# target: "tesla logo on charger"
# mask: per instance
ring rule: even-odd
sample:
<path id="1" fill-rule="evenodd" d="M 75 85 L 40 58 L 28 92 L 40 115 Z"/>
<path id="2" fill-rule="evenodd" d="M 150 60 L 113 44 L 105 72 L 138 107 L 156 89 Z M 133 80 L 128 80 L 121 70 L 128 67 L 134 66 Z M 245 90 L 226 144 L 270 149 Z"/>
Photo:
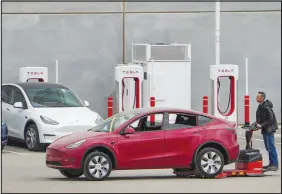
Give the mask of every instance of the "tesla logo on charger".
<path id="1" fill-rule="evenodd" d="M 28 75 L 43 75 L 43 72 L 27 72 Z"/>
<path id="2" fill-rule="evenodd" d="M 218 69 L 218 72 L 234 72 L 234 69 Z"/>
<path id="3" fill-rule="evenodd" d="M 124 74 L 135 74 L 139 72 L 138 70 L 134 71 L 123 71 Z"/>

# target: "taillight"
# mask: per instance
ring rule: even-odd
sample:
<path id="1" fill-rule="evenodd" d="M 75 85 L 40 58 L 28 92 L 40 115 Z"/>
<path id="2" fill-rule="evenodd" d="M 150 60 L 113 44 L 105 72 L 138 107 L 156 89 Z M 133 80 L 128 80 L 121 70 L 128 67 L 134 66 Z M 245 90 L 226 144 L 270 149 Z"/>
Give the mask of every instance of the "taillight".
<path id="1" fill-rule="evenodd" d="M 237 142 L 237 135 L 236 130 L 234 130 L 235 132 L 234 131 L 235 139 Z"/>
<path id="2" fill-rule="evenodd" d="M 226 128 L 226 129 L 231 131 L 233 134 L 238 134 L 236 132 L 236 128 Z"/>
<path id="3" fill-rule="evenodd" d="M 225 128 L 228 130 L 235 131 L 236 133 L 236 128 Z"/>
<path id="4" fill-rule="evenodd" d="M 234 134 L 236 142 L 237 140 L 237 135 L 236 128 L 227 128 L 225 129 L 230 130 L 231 133 Z"/>

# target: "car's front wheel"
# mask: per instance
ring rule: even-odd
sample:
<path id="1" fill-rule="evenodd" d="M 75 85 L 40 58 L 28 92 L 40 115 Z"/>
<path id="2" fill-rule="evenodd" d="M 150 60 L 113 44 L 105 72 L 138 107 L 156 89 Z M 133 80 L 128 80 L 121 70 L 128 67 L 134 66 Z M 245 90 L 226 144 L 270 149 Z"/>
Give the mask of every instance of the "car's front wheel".
<path id="1" fill-rule="evenodd" d="M 106 178 L 110 175 L 112 168 L 112 163 L 110 158 L 106 154 L 101 152 L 96 151 L 87 155 L 84 161 L 84 174 L 89 180 L 100 181 L 104 180 Z"/>
<path id="2" fill-rule="evenodd" d="M 221 173 L 224 166 L 224 158 L 221 152 L 218 150 L 217 149 L 208 147 L 201 150 L 197 156 L 196 161 L 196 165 L 195 163 L 196 169 L 196 175 L 197 177 L 208 178 L 212 178 L 216 177 L 219 173 Z"/>
<path id="3" fill-rule="evenodd" d="M 68 178 L 79 178 L 82 174 L 83 176 L 83 172 L 79 171 L 71 170 L 59 170 L 62 175 Z"/>
<path id="4" fill-rule="evenodd" d="M 27 128 L 25 134 L 25 141 L 27 148 L 31 151 L 38 151 L 42 149 L 40 148 L 42 148 L 40 143 L 38 129 L 36 125 L 34 124 L 30 124 Z"/>

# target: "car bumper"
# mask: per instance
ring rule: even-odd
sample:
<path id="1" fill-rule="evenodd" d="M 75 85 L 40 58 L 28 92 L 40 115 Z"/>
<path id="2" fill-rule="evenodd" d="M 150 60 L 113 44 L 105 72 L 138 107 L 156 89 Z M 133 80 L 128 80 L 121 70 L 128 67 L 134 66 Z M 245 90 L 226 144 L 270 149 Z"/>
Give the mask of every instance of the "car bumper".
<path id="1" fill-rule="evenodd" d="M 83 150 L 75 149 L 64 149 L 60 150 L 51 148 L 47 148 L 46 153 L 46 166 L 50 168 L 61 169 L 81 169 L 81 162 L 83 158 L 82 152 L 83 153 L 84 153 Z"/>
<path id="2" fill-rule="evenodd" d="M 6 135 L 4 136 L 2 136 L 1 139 L 1 143 L 2 145 L 6 145 L 8 142 L 8 136 Z"/>
<path id="3" fill-rule="evenodd" d="M 2 146 L 6 145 L 8 141 L 8 129 L 6 124 L 2 124 L 1 128 L 2 126 L 1 133 L 1 142 Z"/>
<path id="4" fill-rule="evenodd" d="M 239 145 L 238 144 L 228 149 L 229 155 L 229 159 L 228 164 L 232 163 L 236 161 L 239 155 L 240 151 Z"/>
<path id="5" fill-rule="evenodd" d="M 1 144 L 2 146 L 7 145 L 8 141 L 8 139 L 4 140 L 2 138 Z"/>
<path id="6" fill-rule="evenodd" d="M 42 124 L 38 127 L 40 128 L 39 133 L 40 143 L 46 144 L 50 144 L 59 138 L 73 133 L 85 131 L 95 126 L 97 124 L 91 123 L 75 123 L 73 124 L 69 124 L 65 125 L 61 124 L 57 125 L 52 125 Z"/>

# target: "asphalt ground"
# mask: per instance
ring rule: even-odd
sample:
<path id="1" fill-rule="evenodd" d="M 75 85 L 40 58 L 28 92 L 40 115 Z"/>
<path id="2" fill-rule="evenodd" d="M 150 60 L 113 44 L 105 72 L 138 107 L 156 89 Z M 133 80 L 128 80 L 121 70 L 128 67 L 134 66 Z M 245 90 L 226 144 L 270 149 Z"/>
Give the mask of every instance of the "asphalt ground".
<path id="1" fill-rule="evenodd" d="M 205 192 L 210 193 L 226 193 L 230 192 L 259 193 L 281 193 L 281 164 L 278 172 L 267 172 L 265 177 L 230 177 L 222 179 L 179 178 L 172 174 L 172 169 L 156 170 L 140 170 L 118 171 L 113 171 L 108 179 L 100 182 L 95 182 L 89 181 L 83 176 L 78 179 L 69 179 L 65 178 L 56 170 L 45 167 L 45 152 L 30 152 L 21 144 L 16 144 L 12 141 L 12 145 L 7 145 L 2 153 L 2 166 L 1 189 L 3 193 L 54 193 L 103 193 L 110 192 L 127 193 L 152 192 L 175 193 Z M 264 159 L 263 163 L 268 165 L 268 155 L 265 149 L 260 132 L 256 132 L 253 137 L 253 147 L 260 149 Z M 279 161 L 281 161 L 281 129 L 275 136 L 276 145 L 279 156 Z M 237 132 L 241 149 L 245 148 L 244 130 L 238 129 Z M 229 169 L 234 168 L 234 164 L 225 166 L 225 169 Z"/>

